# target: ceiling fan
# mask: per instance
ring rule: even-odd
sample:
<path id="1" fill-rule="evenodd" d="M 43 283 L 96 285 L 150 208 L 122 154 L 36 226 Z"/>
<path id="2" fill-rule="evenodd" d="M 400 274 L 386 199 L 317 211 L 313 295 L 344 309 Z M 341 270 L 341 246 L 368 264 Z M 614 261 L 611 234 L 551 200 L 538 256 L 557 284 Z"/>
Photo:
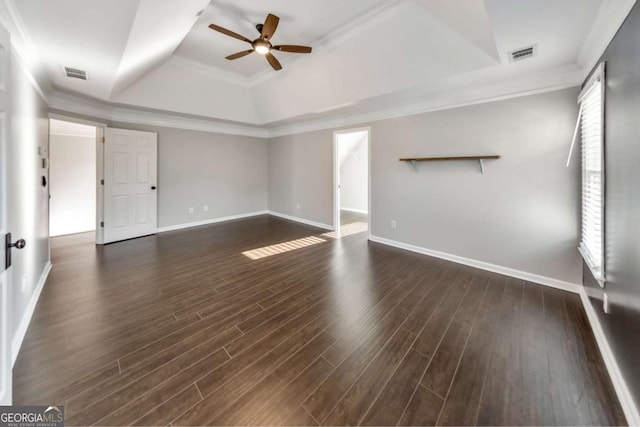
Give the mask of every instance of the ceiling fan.
<path id="1" fill-rule="evenodd" d="M 250 50 L 243 51 L 227 56 L 226 60 L 234 60 L 245 56 L 255 52 L 265 57 L 274 70 L 281 70 L 282 66 L 278 60 L 271 52 L 276 51 L 299 53 L 311 53 L 312 49 L 311 47 L 295 45 L 272 45 L 270 40 L 277 28 L 280 18 L 272 14 L 268 14 L 264 24 L 256 24 L 256 30 L 260 33 L 260 37 L 252 41 L 248 38 L 222 27 L 213 24 L 209 25 L 209 28 L 231 37 L 247 42 L 252 46 Z"/>

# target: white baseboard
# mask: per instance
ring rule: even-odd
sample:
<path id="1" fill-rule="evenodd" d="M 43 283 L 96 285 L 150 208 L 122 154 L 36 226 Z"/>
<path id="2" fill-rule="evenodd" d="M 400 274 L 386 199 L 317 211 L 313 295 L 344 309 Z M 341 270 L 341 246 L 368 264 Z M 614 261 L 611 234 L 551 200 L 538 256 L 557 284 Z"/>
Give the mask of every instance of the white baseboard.
<path id="1" fill-rule="evenodd" d="M 604 360 L 608 372 L 621 405 L 629 426 L 640 426 L 640 411 L 635 405 L 629 388 L 626 383 L 612 351 L 597 314 L 593 306 L 590 301 L 584 286 L 579 293 L 586 313 L 597 343 Z"/>
<path id="2" fill-rule="evenodd" d="M 316 227 L 329 230 L 334 230 L 334 227 L 331 225 L 321 223 L 293 216 L 272 211 L 268 211 L 268 214 L 271 215 L 288 220 L 297 222 Z"/>
<path id="3" fill-rule="evenodd" d="M 178 230 L 212 224 L 227 221 L 252 217 L 261 215 L 265 215 L 269 212 L 265 211 L 260 211 L 217 218 L 200 221 L 169 226 L 157 228 L 157 232 L 160 233 Z"/>
<path id="4" fill-rule="evenodd" d="M 340 210 L 351 212 L 364 214 L 368 214 L 368 212 L 365 208 L 365 210 L 352 208 L 344 207 L 343 208 L 341 205 Z"/>
<path id="5" fill-rule="evenodd" d="M 44 268 L 39 280 L 24 313 L 17 330 L 12 340 L 12 367 L 15 363 L 22 344 L 30 323 L 38 301 L 52 267 L 51 261 L 48 261 Z"/>
<path id="6" fill-rule="evenodd" d="M 374 236 L 369 236 L 371 241 L 407 250 L 414 252 L 439 258 L 458 263 L 512 277 L 547 286 L 575 293 L 580 293 L 583 288 L 582 284 L 577 284 L 510 268 L 481 261 L 421 247 L 387 239 Z"/>

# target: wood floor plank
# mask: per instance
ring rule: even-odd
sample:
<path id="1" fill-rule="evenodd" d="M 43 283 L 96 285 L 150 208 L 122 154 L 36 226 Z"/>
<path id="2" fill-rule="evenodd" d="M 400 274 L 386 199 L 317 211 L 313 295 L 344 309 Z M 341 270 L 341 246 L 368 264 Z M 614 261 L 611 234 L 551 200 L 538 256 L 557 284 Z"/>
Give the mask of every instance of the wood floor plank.
<path id="1" fill-rule="evenodd" d="M 460 305 L 440 342 L 422 379 L 421 384 L 440 396 L 446 396 L 464 350 L 468 337 L 485 294 L 488 284 L 486 280 L 477 277 L 471 284 Z"/>
<path id="2" fill-rule="evenodd" d="M 438 421 L 439 425 L 476 425 L 479 408 L 487 371 L 488 370 L 495 332 L 499 319 L 506 282 L 505 278 L 496 278 L 490 280 L 486 295 L 482 302 L 476 321 L 473 326 L 468 340 Z"/>
<path id="3" fill-rule="evenodd" d="M 424 387 L 418 386 L 407 407 L 405 412 L 398 423 L 401 426 L 426 426 L 435 425 L 443 403 L 443 399 Z"/>
<path id="4" fill-rule="evenodd" d="M 308 396 L 332 373 L 335 368 L 328 362 L 324 358 L 320 357 L 315 361 L 302 373 L 291 382 L 288 387 L 283 390 L 271 399 L 270 403 L 257 414 L 253 414 L 253 418 L 248 421 L 248 424 L 261 425 L 296 425 L 298 419 L 301 412 L 308 414 L 301 406 Z M 314 424 L 318 423 L 314 419 Z"/>
<path id="5" fill-rule="evenodd" d="M 14 404 L 65 404 L 66 425 L 344 425 L 408 425 L 547 424 L 624 425 L 623 414 L 578 296 L 368 241 L 365 231 L 337 239 L 331 232 L 265 215 L 252 218 L 177 231 L 96 247 L 90 234 L 51 239 L 53 268 L 42 293 L 14 369 Z M 343 213 L 343 224 L 365 221 L 361 214 Z M 253 259 L 246 252 L 270 247 L 263 258 Z M 297 248 L 288 243 L 307 238 L 314 244 Z"/>
<path id="6" fill-rule="evenodd" d="M 528 425 L 522 406 L 524 390 L 521 378 L 522 365 L 520 335 L 522 331 L 522 322 L 521 313 L 523 296 L 524 282 L 519 280 L 508 279 L 501 310 L 499 323 L 491 354 L 491 359 L 482 396 L 477 423 L 481 425 L 506 425 L 511 424 Z"/>
<path id="7" fill-rule="evenodd" d="M 361 423 L 361 425 L 372 426 L 388 426 L 397 424 L 421 379 L 431 359 L 413 350 L 410 350 L 371 407 Z"/>
<path id="8" fill-rule="evenodd" d="M 352 383 L 356 380 L 372 359 L 376 356 L 388 339 L 392 336 L 405 320 L 408 313 L 400 307 L 395 307 L 389 315 L 380 321 L 380 330 L 357 349 L 343 362 L 337 368 L 327 380 L 306 400 L 303 406 L 315 419 L 322 423 L 334 407 L 348 390 Z"/>
<path id="9" fill-rule="evenodd" d="M 175 425 L 201 425 L 218 416 L 235 400 L 234 396 L 244 394 L 249 390 L 259 381 L 268 375 L 284 361 L 325 330 L 328 325 L 327 318 L 320 317 L 289 337 L 281 344 L 259 358 L 253 363 L 238 372 L 228 371 L 228 366 L 223 366 L 198 380 L 196 384 L 205 397 L 203 401 L 185 411 L 176 419 L 171 422 Z M 228 363 L 240 360 L 239 356 Z M 175 401 L 168 404 L 175 405 Z"/>
<path id="10" fill-rule="evenodd" d="M 333 409 L 329 415 L 322 421 L 324 425 L 358 425 L 384 386 L 408 351 L 415 340 L 416 335 L 400 327 L 370 364 L 363 372 Z"/>

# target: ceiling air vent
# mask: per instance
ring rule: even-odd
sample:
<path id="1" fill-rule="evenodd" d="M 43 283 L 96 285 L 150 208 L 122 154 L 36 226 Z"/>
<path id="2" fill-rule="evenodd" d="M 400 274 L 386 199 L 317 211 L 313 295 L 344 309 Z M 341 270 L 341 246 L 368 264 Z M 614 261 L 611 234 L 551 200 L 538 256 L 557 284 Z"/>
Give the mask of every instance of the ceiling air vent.
<path id="1" fill-rule="evenodd" d="M 75 78 L 83 80 L 87 80 L 87 75 L 86 71 L 81 70 L 69 67 L 64 67 L 64 70 L 67 77 L 71 78 Z"/>
<path id="2" fill-rule="evenodd" d="M 514 62 L 530 58 L 536 55 L 537 51 L 537 45 L 533 45 L 528 47 L 509 52 L 509 57 L 511 62 Z"/>

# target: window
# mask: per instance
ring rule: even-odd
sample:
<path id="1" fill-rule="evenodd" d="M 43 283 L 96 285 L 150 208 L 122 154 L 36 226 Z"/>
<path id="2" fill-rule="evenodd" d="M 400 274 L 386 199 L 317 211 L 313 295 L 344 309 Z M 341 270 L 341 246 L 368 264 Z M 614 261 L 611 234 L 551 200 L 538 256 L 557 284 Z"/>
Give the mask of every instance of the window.
<path id="1" fill-rule="evenodd" d="M 604 64 L 600 64 L 585 86 L 579 97 L 580 107 L 580 119 L 582 162 L 582 235 L 579 249 L 585 261 L 600 284 L 604 286 L 604 129 L 603 125 L 604 109 Z"/>

